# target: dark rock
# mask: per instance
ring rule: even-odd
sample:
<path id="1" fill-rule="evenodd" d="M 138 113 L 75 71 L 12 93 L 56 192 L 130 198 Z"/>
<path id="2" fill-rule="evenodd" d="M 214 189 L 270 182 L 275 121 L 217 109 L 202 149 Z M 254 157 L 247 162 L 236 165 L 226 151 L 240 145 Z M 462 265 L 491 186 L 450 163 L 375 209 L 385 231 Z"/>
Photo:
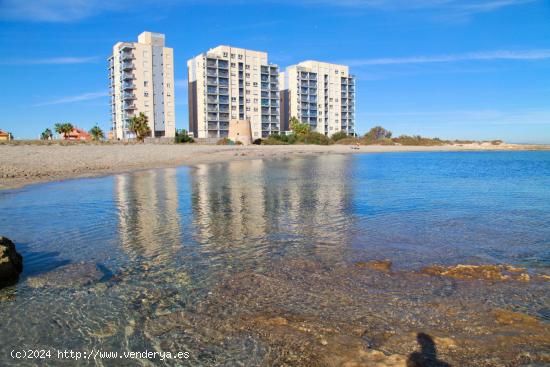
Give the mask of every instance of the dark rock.
<path id="1" fill-rule="evenodd" d="M 15 245 L 12 241 L 5 237 L 0 237 L 0 283 L 13 281 L 17 279 L 23 268 L 23 261 L 22 257 L 16 250 Z"/>

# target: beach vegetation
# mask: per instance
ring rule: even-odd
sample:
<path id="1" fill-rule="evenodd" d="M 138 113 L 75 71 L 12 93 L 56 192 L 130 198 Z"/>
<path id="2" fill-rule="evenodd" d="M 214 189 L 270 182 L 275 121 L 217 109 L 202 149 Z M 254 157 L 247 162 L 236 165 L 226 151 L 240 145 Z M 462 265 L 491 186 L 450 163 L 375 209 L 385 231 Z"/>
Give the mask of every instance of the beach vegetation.
<path id="1" fill-rule="evenodd" d="M 54 129 L 58 134 L 62 135 L 64 139 L 67 139 L 69 134 L 71 133 L 74 127 L 73 126 L 71 123 L 56 123 L 54 127 Z"/>
<path id="2" fill-rule="evenodd" d="M 345 139 L 349 137 L 347 133 L 343 131 L 340 131 L 333 134 L 330 139 L 334 142 L 336 142 L 340 140 Z"/>
<path id="3" fill-rule="evenodd" d="M 41 140 L 52 140 L 53 136 L 53 133 L 51 129 L 47 128 L 41 133 Z"/>
<path id="4" fill-rule="evenodd" d="M 128 130 L 136 135 L 136 139 L 141 142 L 144 142 L 145 137 L 150 136 L 151 132 L 148 122 L 148 117 L 141 111 L 138 116 L 133 116 L 128 126 Z"/>
<path id="5" fill-rule="evenodd" d="M 310 131 L 310 125 L 300 122 L 296 117 L 292 117 L 289 121 L 289 125 L 293 133 L 299 136 L 307 135 Z"/>
<path id="6" fill-rule="evenodd" d="M 92 137 L 92 138 L 94 141 L 98 141 L 104 139 L 105 137 L 103 130 L 96 124 L 95 126 L 91 128 L 89 132 Z"/>
<path id="7" fill-rule="evenodd" d="M 177 143 L 194 143 L 194 139 L 190 136 L 189 135 L 186 129 L 182 129 L 180 130 L 176 130 L 175 141 Z"/>

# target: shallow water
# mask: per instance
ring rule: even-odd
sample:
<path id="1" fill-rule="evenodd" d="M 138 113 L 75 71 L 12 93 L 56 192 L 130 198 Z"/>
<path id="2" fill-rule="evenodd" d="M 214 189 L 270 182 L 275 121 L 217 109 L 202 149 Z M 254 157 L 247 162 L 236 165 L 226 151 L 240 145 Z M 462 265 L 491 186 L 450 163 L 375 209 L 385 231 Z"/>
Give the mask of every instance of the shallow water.
<path id="1" fill-rule="evenodd" d="M 341 359 L 318 358 L 311 340 L 328 339 L 328 354 L 336 354 L 329 347 L 342 344 L 406 355 L 416 348 L 414 333 L 428 329 L 441 337 L 452 335 L 462 343 L 463 351 L 442 350 L 448 361 L 465 364 L 460 355 L 506 363 L 517 356 L 493 349 L 493 339 L 480 339 L 474 347 L 468 344 L 474 335 L 534 332 L 521 324 L 513 330 L 494 328 L 484 317 L 498 308 L 523 313 L 546 325 L 550 317 L 549 282 L 471 282 L 419 275 L 420 269 L 435 264 L 508 264 L 525 268 L 529 275 L 550 274 L 550 152 L 451 152 L 447 153 L 394 153 L 359 155 L 334 155 L 278 160 L 257 160 L 144 171 L 101 178 L 72 180 L 0 192 L 0 234 L 12 239 L 24 257 L 24 271 L 18 284 L 0 290 L 0 365 L 34 365 L 37 360 L 13 360 L 9 354 L 13 348 L 124 351 L 162 350 L 191 352 L 189 361 L 129 360 L 79 361 L 86 365 L 170 365 L 181 363 L 192 365 L 337 365 Z M 393 261 L 392 274 L 357 268 L 356 263 L 384 259 Z M 541 331 L 540 338 L 531 342 L 530 353 L 543 362 L 550 349 L 546 335 Z M 466 319 L 478 329 L 469 331 L 460 323 Z M 356 358 L 351 350 L 341 358 Z M 76 361 L 54 361 L 69 366 Z M 278 316 L 287 321 L 272 323 Z M 512 344 L 522 351 L 522 343 Z"/>

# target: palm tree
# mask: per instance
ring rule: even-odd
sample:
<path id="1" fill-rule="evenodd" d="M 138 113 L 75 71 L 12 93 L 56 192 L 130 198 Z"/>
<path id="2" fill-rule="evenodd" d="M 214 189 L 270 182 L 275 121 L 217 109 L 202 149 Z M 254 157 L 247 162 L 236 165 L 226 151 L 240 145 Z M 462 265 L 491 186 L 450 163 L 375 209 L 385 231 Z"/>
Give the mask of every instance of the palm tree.
<path id="1" fill-rule="evenodd" d="M 44 140 L 51 140 L 53 136 L 51 129 L 47 128 L 41 133 L 41 139 Z"/>
<path id="2" fill-rule="evenodd" d="M 54 128 L 57 133 L 63 135 L 64 139 L 67 139 L 69 133 L 70 134 L 71 133 L 73 129 L 73 125 L 70 123 L 57 123 Z"/>
<path id="3" fill-rule="evenodd" d="M 89 132 L 92 136 L 93 140 L 97 141 L 105 138 L 104 133 L 100 127 L 96 124 Z"/>
<path id="4" fill-rule="evenodd" d="M 148 117 L 141 111 L 138 116 L 132 117 L 128 126 L 128 130 L 136 135 L 137 141 L 143 142 L 145 137 L 150 135 L 151 131 L 148 124 Z"/>

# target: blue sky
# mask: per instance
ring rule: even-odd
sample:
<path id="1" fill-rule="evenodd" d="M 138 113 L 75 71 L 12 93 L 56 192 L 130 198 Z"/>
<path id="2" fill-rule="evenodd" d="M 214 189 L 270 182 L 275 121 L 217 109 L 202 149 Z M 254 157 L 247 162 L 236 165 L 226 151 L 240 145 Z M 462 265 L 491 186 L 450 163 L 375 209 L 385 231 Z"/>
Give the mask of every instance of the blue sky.
<path id="1" fill-rule="evenodd" d="M 188 128 L 186 59 L 219 44 L 268 51 L 270 61 L 283 67 L 308 59 L 348 63 L 357 77 L 356 126 L 360 134 L 379 124 L 398 134 L 419 134 L 433 137 L 467 139 L 503 139 L 510 142 L 550 143 L 550 0 L 275 0 L 175 1 L 127 0 L 110 2 L 99 0 L 0 0 L 0 80 L 2 90 L 0 128 L 10 131 L 18 138 L 35 138 L 46 128 L 57 122 L 69 122 L 87 129 L 97 123 L 105 130 L 110 129 L 109 114 L 107 59 L 116 41 L 134 41 L 143 30 L 165 33 L 167 46 L 175 48 L 176 128 Z"/>

